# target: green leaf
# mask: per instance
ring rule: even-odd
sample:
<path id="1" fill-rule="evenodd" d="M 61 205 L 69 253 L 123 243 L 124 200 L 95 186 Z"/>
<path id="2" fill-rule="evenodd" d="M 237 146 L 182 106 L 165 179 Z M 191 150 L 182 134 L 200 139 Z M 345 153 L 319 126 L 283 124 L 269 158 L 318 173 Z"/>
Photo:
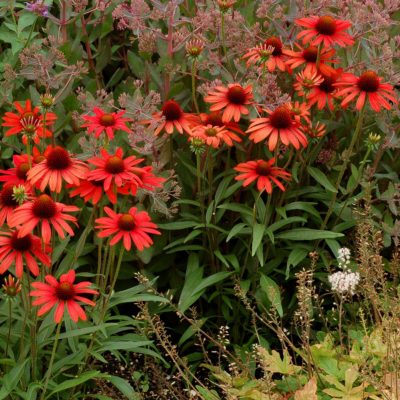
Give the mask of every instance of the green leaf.
<path id="1" fill-rule="evenodd" d="M 307 170 L 311 176 L 327 190 L 334 193 L 337 193 L 337 191 L 333 184 L 332 184 L 324 173 L 318 169 L 310 166 L 309 167 L 308 165 Z"/>
<path id="2" fill-rule="evenodd" d="M 120 392 L 130 400 L 138 400 L 140 399 L 139 395 L 126 380 L 120 377 L 116 376 L 109 376 L 106 380 L 113 384 Z"/>
<path id="3" fill-rule="evenodd" d="M 226 239 L 226 242 L 228 242 L 231 238 L 235 236 L 247 226 L 245 223 L 240 223 L 233 226 L 233 227 L 229 233 Z"/>
<path id="4" fill-rule="evenodd" d="M 280 233 L 276 235 L 277 238 L 290 240 L 301 241 L 308 241 L 320 239 L 332 239 L 345 236 L 343 235 L 345 234 L 330 231 L 320 230 L 316 230 L 308 228 L 296 228 L 291 230 Z"/>
<path id="5" fill-rule="evenodd" d="M 283 310 L 281 301 L 281 297 L 280 290 L 277 284 L 270 278 L 264 275 L 261 275 L 260 284 L 262 289 L 266 294 L 273 307 L 276 309 L 280 317 L 283 317 Z"/>
<path id="6" fill-rule="evenodd" d="M 158 227 L 163 230 L 179 230 L 191 228 L 199 224 L 195 221 L 175 221 L 170 223 L 158 224 Z"/>
<path id="7" fill-rule="evenodd" d="M 264 236 L 265 230 L 265 226 L 262 224 L 255 223 L 253 227 L 253 231 L 252 248 L 252 256 L 256 255 L 257 250 L 261 243 Z"/>
<path id="8" fill-rule="evenodd" d="M 309 250 L 302 248 L 294 248 L 290 253 L 287 262 L 286 275 L 286 279 L 290 278 L 289 277 L 290 269 L 292 266 L 295 267 L 302 261 L 303 261 L 309 252 Z"/>
<path id="9" fill-rule="evenodd" d="M 109 375 L 103 374 L 99 372 L 101 371 L 88 371 L 83 373 L 77 378 L 72 379 L 63 381 L 63 382 L 56 385 L 55 390 L 53 390 L 47 397 L 46 395 L 46 399 L 50 399 L 56 393 L 58 393 L 68 389 L 75 388 L 75 387 L 80 385 L 85 382 L 86 382 L 95 378 L 105 377 L 109 377 Z"/>
<path id="10" fill-rule="evenodd" d="M 15 389 L 19 382 L 23 374 L 25 366 L 26 366 L 30 359 L 26 359 L 25 361 L 21 363 L 16 365 L 10 372 L 5 375 L 4 376 L 2 380 L 3 385 L 1 389 L 0 390 L 0 400 L 7 398 L 10 393 Z"/>

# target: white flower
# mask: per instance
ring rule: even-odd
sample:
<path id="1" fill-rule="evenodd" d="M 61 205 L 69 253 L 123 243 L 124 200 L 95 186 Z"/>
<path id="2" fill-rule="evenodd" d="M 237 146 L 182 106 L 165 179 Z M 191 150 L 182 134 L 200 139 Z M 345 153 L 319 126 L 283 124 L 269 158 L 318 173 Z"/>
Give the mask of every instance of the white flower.
<path id="1" fill-rule="evenodd" d="M 330 283 L 333 291 L 334 291 L 340 294 L 344 294 L 349 293 L 353 295 L 356 287 L 360 280 L 360 274 L 357 272 L 351 272 L 347 270 L 343 271 L 339 271 L 334 273 L 328 277 Z"/>
<path id="2" fill-rule="evenodd" d="M 344 271 L 349 269 L 350 259 L 351 253 L 349 249 L 345 247 L 338 249 L 338 255 L 337 259 L 339 268 L 343 269 Z"/>

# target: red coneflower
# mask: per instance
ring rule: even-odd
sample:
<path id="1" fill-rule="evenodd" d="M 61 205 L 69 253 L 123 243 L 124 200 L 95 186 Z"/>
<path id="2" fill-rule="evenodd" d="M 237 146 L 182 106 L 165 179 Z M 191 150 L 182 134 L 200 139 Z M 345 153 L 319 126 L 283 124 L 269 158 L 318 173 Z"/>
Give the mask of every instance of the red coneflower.
<path id="1" fill-rule="evenodd" d="M 296 44 L 298 51 L 285 50 L 285 54 L 289 57 L 286 61 L 287 65 L 294 69 L 304 64 L 305 64 L 304 71 L 305 74 L 316 74 L 320 71 L 327 75 L 335 70 L 330 66 L 325 63 L 337 63 L 337 60 L 332 59 L 335 53 L 335 49 L 328 49 L 324 48 L 320 49 L 319 64 L 317 68 L 318 52 L 318 47 L 314 46 L 309 46 L 306 48 L 301 47 L 300 45 Z"/>
<path id="2" fill-rule="evenodd" d="M 328 15 L 319 17 L 317 16 L 313 16 L 305 18 L 296 19 L 295 23 L 300 26 L 307 28 L 298 34 L 296 38 L 302 38 L 303 43 L 309 43 L 312 45 L 317 46 L 322 43 L 326 47 L 330 47 L 336 44 L 343 47 L 354 43 L 354 39 L 347 33 L 343 31 L 350 28 L 352 24 L 348 21 L 336 19 Z"/>
<path id="3" fill-rule="evenodd" d="M 88 159 L 88 163 L 93 164 L 96 168 L 88 173 L 87 178 L 88 180 L 103 181 L 104 190 L 107 191 L 115 184 L 115 186 L 120 187 L 128 181 L 135 181 L 139 186 L 141 182 L 137 174 L 141 172 L 141 168 L 135 166 L 144 161 L 143 157 L 139 159 L 134 156 L 123 158 L 123 152 L 122 148 L 117 148 L 115 154 L 110 154 L 104 149 L 101 150 L 101 157 L 93 157 Z"/>
<path id="4" fill-rule="evenodd" d="M 272 166 L 275 162 L 275 158 L 273 158 L 268 161 L 262 160 L 250 161 L 238 164 L 234 169 L 242 174 L 235 177 L 235 180 L 243 180 L 243 186 L 245 187 L 257 180 L 257 188 L 261 193 L 264 189 L 267 193 L 271 194 L 273 189 L 271 184 L 274 183 L 283 191 L 286 189 L 278 179 L 282 179 L 288 181 L 291 179 L 291 174 L 282 168 Z"/>
<path id="5" fill-rule="evenodd" d="M 10 273 L 7 278 L 4 279 L 4 282 L 2 286 L 4 293 L 9 297 L 14 297 L 21 291 L 22 287 L 22 286 L 19 279 L 15 280 L 13 276 Z"/>
<path id="6" fill-rule="evenodd" d="M 39 143 L 41 137 L 51 137 L 53 133 L 44 127 L 43 116 L 39 114 L 39 107 L 32 108 L 31 102 L 28 98 L 25 103 L 25 107 L 22 107 L 18 101 L 13 103 L 18 113 L 6 112 L 4 117 L 2 126 L 10 127 L 10 129 L 6 131 L 5 136 L 15 135 L 19 133 L 23 133 L 23 141 L 25 145 L 27 142 L 27 133 L 32 137 L 35 143 Z M 54 113 L 48 112 L 46 115 L 46 126 L 53 125 L 57 117 Z"/>
<path id="7" fill-rule="evenodd" d="M 249 139 L 257 143 L 265 139 L 268 139 L 268 146 L 270 151 L 274 150 L 280 141 L 287 146 L 291 144 L 298 150 L 300 146 L 307 147 L 307 138 L 302 132 L 298 120 L 294 118 L 294 113 L 290 110 L 290 106 L 286 105 L 281 105 L 274 110 L 265 109 L 269 116 L 265 118 L 257 118 L 251 121 L 249 128 L 246 132 L 250 134 Z"/>
<path id="8" fill-rule="evenodd" d="M 28 181 L 33 185 L 39 183 L 40 190 L 43 191 L 49 185 L 50 190 L 59 193 L 61 192 L 63 180 L 70 184 L 78 185 L 80 180 L 84 178 L 88 170 L 88 168 L 84 162 L 71 158 L 67 150 L 66 150 L 60 146 L 48 146 L 44 153 L 45 159 L 28 171 Z"/>
<path id="9" fill-rule="evenodd" d="M 155 122 L 159 122 L 158 126 L 154 133 L 157 136 L 161 131 L 165 130 L 168 134 L 172 134 L 175 128 L 181 135 L 184 131 L 189 134 L 191 133 L 191 126 L 198 124 L 198 117 L 194 115 L 189 113 L 185 113 L 177 102 L 171 99 L 166 101 L 163 105 L 161 111 L 154 114 L 153 115 L 151 120 L 145 120 L 141 122 L 145 124 L 150 124 Z"/>
<path id="10" fill-rule="evenodd" d="M 128 252 L 131 248 L 131 242 L 133 242 L 137 249 L 141 251 L 145 248 L 150 247 L 153 243 L 153 241 L 148 234 L 153 234 L 160 235 L 161 233 L 156 229 L 157 225 L 151 221 L 150 217 L 146 211 L 137 211 L 137 207 L 132 207 L 126 214 L 118 214 L 108 207 L 105 207 L 104 210 L 109 217 L 104 217 L 96 219 L 95 223 L 97 224 L 96 229 L 102 230 L 97 234 L 101 238 L 108 237 L 115 234 L 115 235 L 110 242 L 110 245 L 114 245 L 122 239 L 124 247 Z"/>
<path id="11" fill-rule="evenodd" d="M 15 230 L 11 232 L 0 231 L 0 275 L 10 268 L 9 267 L 15 263 L 17 277 L 22 279 L 23 273 L 23 268 L 24 262 L 34 276 L 39 276 L 39 268 L 35 257 L 47 267 L 51 265 L 51 259 L 48 254 L 51 252 L 51 248 L 46 245 L 45 252 L 42 249 L 42 243 L 39 237 L 28 233 L 28 234 L 20 238 L 18 230 Z"/>
<path id="12" fill-rule="evenodd" d="M 228 130 L 223 126 L 221 127 L 209 125 L 200 125 L 194 128 L 193 127 L 192 137 L 197 137 L 203 140 L 205 144 L 217 148 L 224 143 L 229 146 L 233 146 L 234 142 L 241 142 L 241 138 L 239 136 Z"/>
<path id="13" fill-rule="evenodd" d="M 93 111 L 95 115 L 91 116 L 87 115 L 83 116 L 84 120 L 89 121 L 81 126 L 88 128 L 88 133 L 94 133 L 95 137 L 97 138 L 104 132 L 110 140 L 114 139 L 114 135 L 115 131 L 121 130 L 130 133 L 133 131 L 126 126 L 126 122 L 132 121 L 132 119 L 122 117 L 126 111 L 115 112 L 111 113 L 107 113 L 97 107 L 93 107 Z"/>
<path id="14" fill-rule="evenodd" d="M 54 319 L 55 323 L 60 323 L 63 318 L 65 307 L 72 321 L 76 322 L 80 319 L 85 321 L 87 318 L 86 313 L 77 301 L 93 306 L 96 304 L 82 295 L 87 294 L 97 295 L 98 291 L 88 288 L 91 286 L 91 282 L 86 281 L 75 284 L 75 270 L 70 270 L 65 274 L 61 275 L 59 282 L 52 276 L 48 274 L 45 278 L 47 284 L 40 282 L 35 282 L 30 285 L 36 290 L 30 291 L 30 296 L 37 298 L 31 304 L 35 306 L 41 305 L 42 306 L 38 311 L 37 315 L 41 316 L 49 311 L 56 305 L 56 309 Z"/>
<path id="15" fill-rule="evenodd" d="M 141 168 L 141 171 L 137 171 L 136 174 L 140 179 L 141 183 L 138 185 L 135 181 L 128 182 L 123 186 L 119 188 L 119 193 L 124 194 L 129 194 L 136 195 L 137 191 L 139 188 L 150 192 L 154 192 L 156 188 L 162 187 L 162 183 L 166 181 L 165 178 L 154 175 L 152 166 L 145 166 Z"/>
<path id="16" fill-rule="evenodd" d="M 333 110 L 334 108 L 333 100 L 338 98 L 338 91 L 335 85 L 342 73 L 342 68 L 334 71 L 336 72 L 327 75 L 323 75 L 322 73 L 323 81 L 312 88 L 311 91 L 307 97 L 310 106 L 317 104 L 317 109 L 323 109 L 327 103 L 330 110 Z"/>
<path id="17" fill-rule="evenodd" d="M 218 111 L 224 109 L 222 116 L 222 122 L 228 122 L 233 119 L 237 123 L 240 119 L 242 114 L 247 116 L 249 113 L 247 106 L 252 103 L 252 89 L 251 85 L 244 88 L 239 84 L 234 83 L 232 84 L 228 84 L 228 87 L 218 86 L 213 89 L 204 99 L 205 102 L 212 103 L 210 110 L 213 111 Z"/>
<path id="18" fill-rule="evenodd" d="M 225 127 L 225 129 L 241 134 L 245 134 L 244 133 L 237 122 L 229 121 L 231 122 L 223 122 L 222 119 L 222 114 L 219 110 L 214 112 L 210 112 L 209 114 L 203 113 L 199 115 L 201 122 L 204 125 L 210 125 L 220 127 Z"/>
<path id="19" fill-rule="evenodd" d="M 303 127 L 303 129 L 304 133 L 313 138 L 320 138 L 324 136 L 326 132 L 326 125 L 323 124 L 318 121 L 315 125 L 311 124 L 311 123 L 308 125 Z"/>
<path id="20" fill-rule="evenodd" d="M 22 154 L 24 155 L 13 155 L 13 163 L 15 167 L 4 170 L 0 170 L 0 182 L 3 182 L 14 185 L 27 184 L 27 174 L 29 170 L 29 159 L 28 155 Z"/>
<path id="21" fill-rule="evenodd" d="M 252 64 L 261 64 L 266 66 L 269 72 L 273 72 L 277 68 L 284 72 L 287 68 L 286 62 L 286 50 L 284 50 L 282 42 L 277 36 L 272 36 L 263 42 L 264 43 L 249 50 L 243 57 L 243 59 L 248 58 L 246 65 L 248 66 Z"/>
<path id="22" fill-rule="evenodd" d="M 344 107 L 358 96 L 359 96 L 356 102 L 356 109 L 359 110 L 363 107 L 367 98 L 368 99 L 372 109 L 378 113 L 382 107 L 389 110 L 393 106 L 387 101 L 390 101 L 394 104 L 398 104 L 393 87 L 393 86 L 387 83 L 382 83 L 382 79 L 373 71 L 366 71 L 359 77 L 352 74 L 343 74 L 334 86 L 340 87 L 337 96 L 345 96 L 341 104 Z"/>
<path id="23" fill-rule="evenodd" d="M 103 180 L 89 180 L 85 179 L 80 181 L 78 186 L 72 185 L 68 185 L 66 187 L 74 189 L 69 192 L 70 197 L 79 196 L 83 198 L 85 202 L 92 201 L 93 205 L 98 204 L 105 193 L 112 204 L 116 204 L 117 200 L 116 194 L 112 185 L 107 191 L 104 191 L 103 185 L 104 185 Z M 120 193 L 120 188 L 117 187 L 117 192 Z"/>
<path id="24" fill-rule="evenodd" d="M 306 103 L 301 103 L 297 101 L 288 104 L 289 109 L 291 110 L 295 119 L 300 123 L 302 123 L 302 118 L 308 125 L 310 122 L 310 110 L 309 112 L 310 106 Z"/>
<path id="25" fill-rule="evenodd" d="M 32 232 L 35 227 L 41 222 L 41 233 L 43 240 L 46 244 L 50 242 L 51 238 L 51 224 L 62 239 L 65 238 L 64 230 L 71 236 L 75 235 L 73 231 L 66 221 L 73 222 L 77 227 L 77 218 L 65 213 L 79 211 L 79 208 L 75 206 L 69 206 L 62 203 L 56 202 L 49 196 L 46 194 L 42 194 L 32 200 L 18 207 L 8 219 L 8 223 L 11 228 L 20 226 L 19 231 L 19 237 L 22 237 Z"/>
<path id="26" fill-rule="evenodd" d="M 14 211 L 19 205 L 14 196 L 14 185 L 9 183 L 5 184 L 0 192 L 0 226 L 2 226 L 6 220 L 9 225 L 10 219 Z"/>
<path id="27" fill-rule="evenodd" d="M 305 71 L 305 70 L 296 75 L 296 81 L 293 85 L 294 89 L 297 91 L 299 96 L 304 96 L 309 94 L 311 89 L 316 86 L 321 84 L 324 80 L 324 78 L 316 72 Z"/>

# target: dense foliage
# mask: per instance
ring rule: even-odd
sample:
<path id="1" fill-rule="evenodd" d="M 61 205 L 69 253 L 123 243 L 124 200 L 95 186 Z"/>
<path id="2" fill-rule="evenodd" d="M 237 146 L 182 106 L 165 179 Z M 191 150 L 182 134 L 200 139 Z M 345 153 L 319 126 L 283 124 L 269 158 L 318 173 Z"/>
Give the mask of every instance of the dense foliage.
<path id="1" fill-rule="evenodd" d="M 242 399 L 246 400 L 397 399 L 400 390 L 398 337 L 400 328 L 399 283 L 400 253 L 399 113 L 400 0 L 293 1 L 93 0 L 33 0 L 29 2 L 0 1 L 0 112 L 2 131 L 0 151 L 0 272 L 3 285 L 0 301 L 0 399 Z"/>

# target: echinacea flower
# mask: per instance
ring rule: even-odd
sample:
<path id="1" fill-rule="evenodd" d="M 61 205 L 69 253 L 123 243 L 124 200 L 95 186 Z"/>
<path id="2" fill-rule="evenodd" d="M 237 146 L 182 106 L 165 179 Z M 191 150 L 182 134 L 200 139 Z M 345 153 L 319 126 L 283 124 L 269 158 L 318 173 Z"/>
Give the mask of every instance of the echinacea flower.
<path id="1" fill-rule="evenodd" d="M 356 110 L 362 110 L 367 98 L 372 109 L 378 113 L 382 107 L 389 110 L 393 106 L 388 102 L 390 101 L 394 104 L 398 104 L 393 87 L 393 86 L 387 83 L 383 83 L 381 78 L 373 71 L 366 71 L 359 77 L 349 73 L 343 74 L 334 86 L 339 87 L 339 91 L 337 92 L 337 96 L 345 96 L 341 104 L 343 108 L 346 106 L 358 96 L 356 103 Z"/>
<path id="2" fill-rule="evenodd" d="M 97 107 L 93 107 L 93 111 L 95 115 L 94 116 L 84 115 L 83 119 L 88 122 L 82 125 L 82 127 L 86 127 L 89 133 L 94 133 L 95 137 L 97 138 L 104 132 L 110 140 L 114 139 L 115 131 L 121 130 L 130 133 L 133 131 L 126 126 L 126 122 L 132 121 L 131 119 L 122 117 L 127 112 L 123 110 L 118 112 L 108 113 Z"/>
<path id="3" fill-rule="evenodd" d="M 6 222 L 9 224 L 10 219 L 14 211 L 19 205 L 17 201 L 14 197 L 14 185 L 7 182 L 3 187 L 0 192 L 0 227 Z"/>
<path id="4" fill-rule="evenodd" d="M 13 161 L 14 167 L 6 170 L 0 170 L 0 182 L 4 182 L 12 185 L 27 184 L 27 174 L 30 168 L 29 163 L 29 159 L 28 155 L 24 154 L 22 155 L 13 155 Z"/>
<path id="5" fill-rule="evenodd" d="M 243 57 L 243 59 L 248 58 L 246 65 L 257 64 L 265 65 L 269 72 L 273 72 L 277 68 L 282 71 L 284 71 L 287 69 L 286 60 L 286 54 L 283 48 L 282 42 L 277 36 L 272 36 L 263 42 L 264 43 L 249 50 Z"/>
<path id="6" fill-rule="evenodd" d="M 147 124 L 158 122 L 158 125 L 154 133 L 156 135 L 160 134 L 161 131 L 165 130 L 167 134 L 172 134 L 175 128 L 182 135 L 184 131 L 189 134 L 191 133 L 191 127 L 196 124 L 198 124 L 198 117 L 190 113 L 185 113 L 177 102 L 171 99 L 165 102 L 162 107 L 161 111 L 153 114 L 151 119 L 142 121 L 142 123 Z"/>
<path id="7" fill-rule="evenodd" d="M 104 190 L 107 191 L 114 186 L 120 187 L 128 181 L 134 181 L 140 184 L 141 182 L 136 173 L 141 171 L 141 168 L 137 167 L 144 159 L 142 158 L 139 159 L 134 156 L 129 156 L 123 159 L 123 152 L 122 148 L 117 148 L 115 154 L 110 154 L 104 149 L 101 150 L 101 157 L 93 157 L 88 159 L 88 163 L 94 165 L 96 168 L 87 174 L 87 180 L 102 181 L 103 183 Z"/>
<path id="8" fill-rule="evenodd" d="M 342 69 L 336 69 L 335 72 L 328 75 L 322 75 L 323 81 L 317 85 L 313 86 L 310 92 L 307 97 L 310 106 L 317 104 L 317 109 L 323 109 L 327 105 L 330 110 L 334 110 L 334 105 L 333 100 L 338 98 L 338 91 L 335 85 L 342 73 Z"/>
<path id="9" fill-rule="evenodd" d="M 85 281 L 78 283 L 74 283 L 76 275 L 74 270 L 70 270 L 65 274 L 61 275 L 59 281 L 51 275 L 46 275 L 45 279 L 47 283 L 35 282 L 31 284 L 34 289 L 29 295 L 36 298 L 31 305 L 42 307 L 38 310 L 37 316 L 41 316 L 49 311 L 56 306 L 54 321 L 59 324 L 63 318 L 65 307 L 72 321 L 76 322 L 80 319 L 85 321 L 87 318 L 86 313 L 78 302 L 81 302 L 92 306 L 96 306 L 94 302 L 82 295 L 89 294 L 97 295 L 99 293 L 95 290 L 90 288 L 91 282 Z"/>
<path id="10" fill-rule="evenodd" d="M 273 151 L 280 141 L 287 146 L 291 144 L 298 150 L 300 146 L 305 147 L 307 146 L 307 139 L 301 130 L 300 122 L 294 117 L 294 113 L 290 110 L 290 106 L 286 105 L 282 105 L 273 110 L 265 109 L 264 111 L 269 114 L 268 117 L 253 119 L 247 131 L 245 132 L 250 133 L 249 139 L 257 143 L 266 139 L 268 142 L 268 147 L 270 151 Z"/>
<path id="11" fill-rule="evenodd" d="M 235 122 L 239 122 L 241 115 L 248 115 L 249 111 L 247 106 L 251 104 L 253 99 L 252 90 L 252 86 L 250 85 L 244 88 L 238 83 L 228 84 L 227 88 L 223 86 L 218 86 L 208 93 L 208 94 L 204 99 L 205 102 L 212 104 L 210 108 L 211 111 L 216 111 L 223 110 L 222 119 L 223 122 L 229 122 L 233 119 Z"/>
<path id="12" fill-rule="evenodd" d="M 63 180 L 70 184 L 79 184 L 80 179 L 83 179 L 88 170 L 88 168 L 85 163 L 79 160 L 72 158 L 67 150 L 60 146 L 48 146 L 44 153 L 45 159 L 28 171 L 28 181 L 33 185 L 37 184 L 41 191 L 44 191 L 47 186 L 49 186 L 50 190 L 59 193 L 61 192 Z"/>
<path id="13" fill-rule="evenodd" d="M 319 61 L 318 58 L 318 46 L 309 46 L 306 48 L 301 47 L 300 45 L 296 44 L 298 51 L 285 50 L 285 53 L 288 57 L 286 61 L 287 65 L 294 69 L 305 64 L 304 70 L 303 70 L 305 74 L 316 74 L 320 71 L 327 75 L 332 72 L 333 68 L 326 63 L 335 63 L 338 61 L 331 58 L 335 55 L 335 50 L 330 48 L 320 48 Z M 316 65 L 318 60 L 318 66 Z"/>
<path id="14" fill-rule="evenodd" d="M 217 148 L 224 143 L 229 146 L 233 146 L 234 142 L 241 142 L 241 138 L 239 136 L 228 130 L 223 126 L 221 127 L 209 125 L 199 125 L 193 129 L 192 137 L 196 137 L 201 139 L 206 144 L 215 148 Z"/>
<path id="15" fill-rule="evenodd" d="M 222 113 L 219 111 L 215 111 L 207 114 L 205 113 L 200 113 L 199 118 L 200 116 L 201 123 L 204 125 L 210 125 L 220 127 L 225 127 L 227 130 L 241 134 L 244 134 L 238 123 L 233 121 L 225 122 L 222 121 Z"/>
<path id="16" fill-rule="evenodd" d="M 262 160 L 250 161 L 238 164 L 234 169 L 240 173 L 240 174 L 234 178 L 239 181 L 243 179 L 243 186 L 245 187 L 251 184 L 252 182 L 257 181 L 257 189 L 261 192 L 265 190 L 268 194 L 271 194 L 273 189 L 272 184 L 275 183 L 284 192 L 285 188 L 279 180 L 280 179 L 287 181 L 291 180 L 291 174 L 282 168 L 274 166 L 275 158 L 272 158 L 268 161 Z"/>
<path id="17" fill-rule="evenodd" d="M 23 265 L 26 264 L 32 274 L 35 276 L 39 276 L 39 267 L 35 257 L 44 265 L 48 267 L 51 265 L 51 259 L 48 254 L 52 251 L 47 245 L 44 252 L 42 248 L 42 242 L 39 237 L 29 233 L 23 237 L 19 237 L 18 229 L 13 231 L 0 231 L 0 274 L 2 274 L 15 264 L 15 273 L 18 278 L 22 278 L 23 274 Z"/>
<path id="18" fill-rule="evenodd" d="M 301 124 L 303 119 L 308 125 L 310 122 L 310 110 L 309 112 L 310 107 L 309 104 L 305 103 L 301 103 L 297 101 L 288 104 L 289 109 L 291 110 L 295 119 Z"/>
<path id="19" fill-rule="evenodd" d="M 4 282 L 2 286 L 4 292 L 6 296 L 10 298 L 14 298 L 21 291 L 22 287 L 22 286 L 19 280 L 15 280 L 13 276 L 10 273 L 7 278 L 4 279 Z"/>
<path id="20" fill-rule="evenodd" d="M 11 128 L 6 131 L 5 136 L 15 135 L 19 133 L 23 133 L 23 143 L 26 144 L 28 139 L 27 135 L 31 136 L 35 143 L 39 143 L 41 137 L 51 137 L 52 133 L 45 127 L 52 125 L 57 118 L 55 114 L 47 111 L 46 118 L 46 126 L 44 126 L 44 120 L 43 115 L 40 115 L 39 111 L 39 107 L 32 108 L 31 102 L 28 98 L 25 103 L 25 107 L 22 107 L 18 101 L 13 103 L 18 113 L 6 112 L 3 121 L 2 126 L 9 127 Z"/>
<path id="21" fill-rule="evenodd" d="M 103 187 L 103 180 L 94 180 L 82 179 L 78 185 L 67 185 L 67 189 L 73 189 L 69 191 L 69 196 L 74 197 L 79 196 L 83 198 L 85 202 L 91 201 L 94 205 L 98 204 L 105 194 L 108 198 L 112 204 L 116 204 L 117 200 L 117 196 L 112 185 L 106 192 Z M 117 186 L 117 192 L 119 192 L 119 188 Z"/>
<path id="22" fill-rule="evenodd" d="M 351 27 L 352 24 L 348 21 L 344 20 L 336 19 L 328 15 L 322 16 L 312 16 L 295 20 L 295 24 L 306 28 L 297 35 L 297 38 L 302 38 L 303 43 L 309 43 L 312 45 L 317 46 L 321 44 L 325 47 L 330 47 L 336 44 L 342 47 L 353 44 L 354 40 L 345 30 Z"/>
<path id="23" fill-rule="evenodd" d="M 161 233 L 156 229 L 157 225 L 151 221 L 150 217 L 146 211 L 138 211 L 136 207 L 133 207 L 129 209 L 128 213 L 122 214 L 118 214 L 108 207 L 104 207 L 104 210 L 109 217 L 102 217 L 95 220 L 96 228 L 101 231 L 97 234 L 101 238 L 108 237 L 112 235 L 116 235 L 110 240 L 110 245 L 114 245 L 123 239 L 123 244 L 126 250 L 130 251 L 132 242 L 140 252 L 145 248 L 150 247 L 154 242 L 148 234 L 160 235 Z"/>
<path id="24" fill-rule="evenodd" d="M 324 80 L 324 78 L 316 72 L 306 71 L 305 70 L 296 75 L 296 81 L 293 85 L 294 89 L 297 91 L 299 96 L 304 96 L 309 94 L 311 89 L 316 86 L 321 84 Z"/>
<path id="25" fill-rule="evenodd" d="M 67 221 L 77 225 L 77 219 L 66 213 L 79 211 L 79 208 L 75 206 L 69 206 L 62 203 L 56 202 L 47 194 L 42 194 L 30 201 L 25 203 L 17 208 L 8 219 L 9 228 L 19 227 L 19 237 L 22 237 L 32 232 L 39 223 L 41 224 L 41 233 L 44 243 L 49 243 L 51 239 L 51 225 L 62 239 L 66 238 L 64 232 L 67 232 L 70 236 L 74 236 L 74 232 L 68 224 Z"/>
<path id="26" fill-rule="evenodd" d="M 136 174 L 140 179 L 140 184 L 135 181 L 128 182 L 124 185 L 118 189 L 118 193 L 136 195 L 139 188 L 148 192 L 154 192 L 156 188 L 160 188 L 166 180 L 165 178 L 157 176 L 153 173 L 153 166 L 145 166 L 140 169 L 141 170 L 136 172 Z"/>
<path id="27" fill-rule="evenodd" d="M 318 120 L 315 125 L 311 124 L 311 123 L 308 125 L 303 127 L 303 132 L 312 138 L 320 138 L 324 136 L 326 132 L 326 125 L 322 124 Z"/>

